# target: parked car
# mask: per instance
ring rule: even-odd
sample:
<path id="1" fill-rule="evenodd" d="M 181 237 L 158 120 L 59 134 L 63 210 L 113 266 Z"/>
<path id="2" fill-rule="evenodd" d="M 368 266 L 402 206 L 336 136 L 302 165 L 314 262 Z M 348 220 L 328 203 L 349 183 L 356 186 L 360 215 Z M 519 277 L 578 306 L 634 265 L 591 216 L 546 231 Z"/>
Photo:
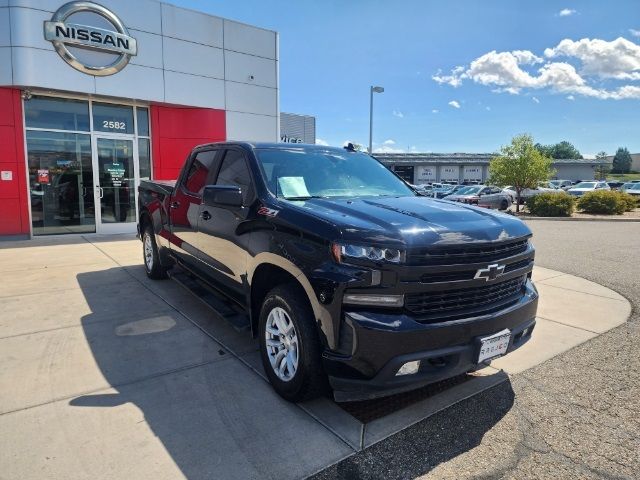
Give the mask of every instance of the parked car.
<path id="1" fill-rule="evenodd" d="M 550 180 L 549 183 L 553 185 L 557 188 L 564 190 L 571 188 L 574 184 L 571 180 Z"/>
<path id="2" fill-rule="evenodd" d="M 540 193 L 547 192 L 553 192 L 558 193 L 559 191 L 557 188 L 548 186 L 548 183 L 545 183 L 536 188 L 532 189 L 523 189 L 520 194 L 521 203 L 525 203 L 527 199 L 531 198 L 531 197 Z M 503 191 L 511 197 L 512 200 L 515 204 L 517 197 L 517 192 L 513 186 L 504 187 Z"/>
<path id="3" fill-rule="evenodd" d="M 624 184 L 624 182 L 616 181 L 608 181 L 606 182 L 612 190 L 620 190 L 620 189 Z"/>
<path id="4" fill-rule="evenodd" d="M 622 192 L 636 196 L 640 196 L 640 182 L 635 182 L 637 183 L 625 183 L 621 189 Z"/>
<path id="5" fill-rule="evenodd" d="M 531 282 L 534 254 L 530 229 L 519 219 L 466 205 L 421 197 L 373 157 L 358 151 L 311 145 L 227 142 L 202 145 L 192 151 L 176 182 L 142 181 L 139 187 L 139 227 L 145 271 L 152 280 L 173 276 L 234 327 L 257 336 L 264 370 L 275 390 L 287 400 L 298 401 L 320 396 L 329 384 L 337 401 L 362 400 L 409 390 L 480 368 L 491 359 L 519 348 L 530 339 L 535 323 L 538 295 Z"/>
<path id="6" fill-rule="evenodd" d="M 588 192 L 599 190 L 612 190 L 607 183 L 603 181 L 587 181 L 585 182 L 581 182 L 567 191 L 570 194 L 576 196 L 581 196 Z"/>
<path id="7" fill-rule="evenodd" d="M 440 188 L 433 190 L 433 198 L 443 198 L 449 195 L 454 194 L 466 186 L 463 185 L 444 185 Z"/>
<path id="8" fill-rule="evenodd" d="M 507 210 L 512 203 L 511 196 L 498 187 L 479 185 L 477 186 L 469 186 L 461 189 L 456 193 L 445 197 L 445 199 L 458 202 L 481 206 L 482 207 L 503 210 Z"/>

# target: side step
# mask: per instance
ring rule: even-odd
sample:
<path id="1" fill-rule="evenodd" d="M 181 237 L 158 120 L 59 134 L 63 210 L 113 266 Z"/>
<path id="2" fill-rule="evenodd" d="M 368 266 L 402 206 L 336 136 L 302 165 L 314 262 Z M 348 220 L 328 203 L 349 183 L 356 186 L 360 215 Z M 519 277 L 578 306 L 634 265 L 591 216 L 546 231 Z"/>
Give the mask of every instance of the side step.
<path id="1" fill-rule="evenodd" d="M 175 267 L 168 271 L 170 278 L 174 280 L 233 326 L 238 331 L 246 331 L 250 330 L 250 321 L 249 316 L 236 307 L 223 297 L 222 295 L 179 267 Z"/>

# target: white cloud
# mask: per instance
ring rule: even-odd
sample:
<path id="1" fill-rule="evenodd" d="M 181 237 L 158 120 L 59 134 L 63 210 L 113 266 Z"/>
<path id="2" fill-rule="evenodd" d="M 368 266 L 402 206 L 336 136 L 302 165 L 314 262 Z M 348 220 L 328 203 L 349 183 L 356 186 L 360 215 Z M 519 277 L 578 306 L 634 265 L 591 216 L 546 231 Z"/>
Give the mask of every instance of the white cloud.
<path id="1" fill-rule="evenodd" d="M 540 101 L 537 97 L 533 96 L 535 97 L 532 97 L 532 101 L 537 104 L 541 103 L 540 102 Z"/>
<path id="2" fill-rule="evenodd" d="M 316 145 L 327 146 L 329 146 L 329 143 L 326 141 L 320 138 L 316 138 Z"/>
<path id="3" fill-rule="evenodd" d="M 390 146 L 386 145 L 381 146 L 373 149 L 374 154 L 375 153 L 405 153 L 405 150 L 401 149 L 394 148 Z"/>
<path id="4" fill-rule="evenodd" d="M 562 17 L 566 16 L 570 16 L 578 12 L 575 11 L 577 10 L 566 8 L 564 8 L 557 14 Z"/>
<path id="5" fill-rule="evenodd" d="M 390 139 L 387 140 L 382 143 L 385 145 L 394 145 L 397 143 L 394 140 Z"/>
<path id="6" fill-rule="evenodd" d="M 401 111 L 393 110 L 392 115 L 399 118 L 404 118 L 404 114 Z"/>
<path id="7" fill-rule="evenodd" d="M 462 67 L 455 67 L 448 76 L 439 73 L 431 78 L 438 83 L 457 87 L 468 80 L 478 84 L 493 87 L 492 91 L 499 93 L 519 94 L 524 89 L 548 89 L 555 93 L 579 95 L 602 99 L 615 99 L 640 98 L 640 87 L 633 85 L 603 88 L 599 83 L 594 86 L 593 80 L 618 80 L 633 81 L 640 80 L 640 46 L 623 38 L 619 38 L 610 42 L 598 39 L 562 40 L 555 48 L 547 48 L 544 53 L 546 60 L 529 51 L 521 50 L 506 52 L 491 51 L 473 60 L 466 69 Z M 573 64 L 563 61 L 550 61 L 557 57 L 565 57 L 582 64 L 579 72 Z M 522 68 L 526 66 L 531 66 L 542 63 L 539 68 Z"/>
<path id="8" fill-rule="evenodd" d="M 432 77 L 433 80 L 440 84 L 446 84 L 451 86 L 456 87 L 460 86 L 464 77 L 464 73 L 465 69 L 463 66 L 457 66 L 451 71 L 451 75 L 442 75 L 440 70 L 434 75 Z"/>
<path id="9" fill-rule="evenodd" d="M 562 40 L 555 48 L 547 48 L 544 53 L 547 58 L 566 57 L 578 58 L 582 63 L 582 73 L 587 76 L 591 75 L 603 78 L 609 78 L 625 80 L 640 80 L 640 45 L 620 37 L 610 42 L 599 39 L 582 39 L 578 41 L 567 39 Z"/>
<path id="10" fill-rule="evenodd" d="M 432 109 L 432 113 L 435 114 L 439 113 L 439 110 L 437 109 Z"/>
<path id="11" fill-rule="evenodd" d="M 448 105 L 457 109 L 461 108 L 459 102 L 453 100 L 449 102 L 448 101 Z"/>
<path id="12" fill-rule="evenodd" d="M 490 111 L 491 111 L 491 107 L 487 106 L 486 105 L 485 110 Z"/>
<path id="13" fill-rule="evenodd" d="M 568 100 L 572 101 L 576 100 L 575 99 L 574 95 L 570 95 L 566 97 Z"/>
<path id="14" fill-rule="evenodd" d="M 630 28 L 629 30 L 628 30 L 631 35 L 635 37 L 640 37 L 640 30 L 638 30 Z"/>

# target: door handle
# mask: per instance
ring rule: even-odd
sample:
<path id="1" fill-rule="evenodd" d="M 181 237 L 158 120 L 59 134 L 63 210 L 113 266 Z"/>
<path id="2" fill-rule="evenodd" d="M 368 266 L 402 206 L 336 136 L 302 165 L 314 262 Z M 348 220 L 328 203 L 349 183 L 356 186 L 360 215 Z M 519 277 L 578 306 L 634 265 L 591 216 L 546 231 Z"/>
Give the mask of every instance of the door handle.
<path id="1" fill-rule="evenodd" d="M 99 198 L 102 199 L 104 195 L 104 192 L 102 187 L 98 187 L 99 191 Z"/>
<path id="2" fill-rule="evenodd" d="M 212 216 L 211 215 L 207 210 L 203 211 L 201 215 L 202 219 L 207 220 L 211 219 Z"/>
<path id="3" fill-rule="evenodd" d="M 171 203 L 170 206 L 171 209 L 175 209 L 179 208 L 181 202 L 175 201 Z"/>

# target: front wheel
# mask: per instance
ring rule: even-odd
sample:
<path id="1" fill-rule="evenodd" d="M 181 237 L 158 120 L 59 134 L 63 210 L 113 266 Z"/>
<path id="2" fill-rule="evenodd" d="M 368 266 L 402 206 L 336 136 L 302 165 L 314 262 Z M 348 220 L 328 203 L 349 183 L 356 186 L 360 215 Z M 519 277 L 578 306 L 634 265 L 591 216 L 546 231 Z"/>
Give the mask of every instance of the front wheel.
<path id="1" fill-rule="evenodd" d="M 500 204 L 500 210 L 507 210 L 509 205 L 508 206 L 508 201 L 505 199 L 503 199 Z"/>
<path id="2" fill-rule="evenodd" d="M 321 356 L 321 345 L 311 308 L 302 290 L 298 285 L 291 283 L 278 286 L 269 292 L 263 301 L 259 321 L 259 340 L 263 367 L 273 387 L 279 395 L 289 401 L 296 402 L 317 398 L 327 391 L 327 378 L 322 369 Z"/>
<path id="3" fill-rule="evenodd" d="M 144 265 L 147 276 L 152 279 L 162 279 L 167 278 L 166 270 L 161 264 L 159 258 L 159 254 L 154 234 L 151 227 L 147 226 L 144 231 L 142 236 Z"/>

